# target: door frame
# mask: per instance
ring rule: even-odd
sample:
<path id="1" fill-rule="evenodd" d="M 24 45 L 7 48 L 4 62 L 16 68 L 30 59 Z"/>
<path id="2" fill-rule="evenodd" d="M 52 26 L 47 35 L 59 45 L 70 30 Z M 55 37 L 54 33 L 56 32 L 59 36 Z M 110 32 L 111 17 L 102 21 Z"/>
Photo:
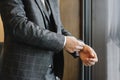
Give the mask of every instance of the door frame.
<path id="1" fill-rule="evenodd" d="M 91 46 L 92 46 L 92 0 L 83 0 L 83 24 L 82 29 L 83 33 L 82 31 L 83 35 L 81 36 L 83 37 L 83 41 L 87 44 Z M 92 80 L 92 67 L 85 67 L 83 64 L 82 71 L 83 69 L 82 74 L 82 80 Z"/>

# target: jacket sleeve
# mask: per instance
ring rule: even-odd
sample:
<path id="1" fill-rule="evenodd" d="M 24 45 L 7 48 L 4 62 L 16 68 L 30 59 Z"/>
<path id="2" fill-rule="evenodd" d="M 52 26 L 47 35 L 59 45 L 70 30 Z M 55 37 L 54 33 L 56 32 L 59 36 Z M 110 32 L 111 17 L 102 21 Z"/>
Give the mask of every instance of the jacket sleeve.
<path id="1" fill-rule="evenodd" d="M 28 44 L 32 46 L 36 46 L 41 48 L 44 49 L 54 51 L 61 51 L 63 48 L 64 44 L 64 40 L 65 40 L 64 36 L 50 31 L 46 29 L 44 29 L 41 27 L 32 22 L 26 17 L 26 13 L 24 9 L 24 6 L 22 0 L 4 0 L 0 2 L 0 4 L 1 14 L 4 26 L 8 31 L 9 29 L 9 35 L 12 35 L 13 39 L 17 40 L 18 41 L 22 42 L 26 44 Z"/>

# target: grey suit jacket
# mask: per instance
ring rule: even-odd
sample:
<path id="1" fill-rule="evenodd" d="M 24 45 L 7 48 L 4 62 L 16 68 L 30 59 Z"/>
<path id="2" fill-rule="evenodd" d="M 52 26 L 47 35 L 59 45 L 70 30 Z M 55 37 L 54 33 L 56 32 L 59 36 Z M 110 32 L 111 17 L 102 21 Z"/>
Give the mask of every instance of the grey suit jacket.
<path id="1" fill-rule="evenodd" d="M 50 5 L 52 10 L 53 17 L 56 25 L 51 27 L 56 27 L 56 32 L 50 31 L 50 30 L 46 28 L 44 20 L 45 20 L 44 17 L 42 9 L 40 0 L 1 0 L 0 3 L 0 10 L 4 26 L 5 35 L 4 48 L 3 60 L 2 71 L 2 80 L 44 80 L 44 77 L 48 68 L 49 64 L 52 64 L 54 59 L 54 68 L 55 74 L 59 76 L 60 77 L 62 77 L 63 73 L 63 57 L 62 50 L 64 45 L 64 41 L 65 39 L 63 35 L 70 35 L 70 33 L 66 31 L 63 27 L 61 23 L 60 17 L 58 0 L 49 0 Z"/>

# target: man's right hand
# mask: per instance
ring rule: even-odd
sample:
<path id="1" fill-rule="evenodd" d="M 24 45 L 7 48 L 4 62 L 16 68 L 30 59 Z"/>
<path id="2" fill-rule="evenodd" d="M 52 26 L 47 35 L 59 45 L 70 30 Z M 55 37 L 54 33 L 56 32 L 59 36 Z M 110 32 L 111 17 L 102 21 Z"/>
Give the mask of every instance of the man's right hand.
<path id="1" fill-rule="evenodd" d="M 70 53 L 74 53 L 75 51 L 79 51 L 83 49 L 83 47 L 85 44 L 81 41 L 78 40 L 74 37 L 70 36 L 66 36 L 66 43 L 64 47 L 65 50 Z"/>

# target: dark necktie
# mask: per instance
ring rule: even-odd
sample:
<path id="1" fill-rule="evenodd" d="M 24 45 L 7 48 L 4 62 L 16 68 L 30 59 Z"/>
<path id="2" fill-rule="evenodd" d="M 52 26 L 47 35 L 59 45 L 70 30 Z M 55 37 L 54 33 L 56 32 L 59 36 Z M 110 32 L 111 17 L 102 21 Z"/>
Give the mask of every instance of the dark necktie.
<path id="1" fill-rule="evenodd" d="M 49 20 L 50 20 L 51 10 L 50 11 L 50 6 L 48 2 L 48 0 L 45 0 L 45 13 L 48 19 Z"/>

